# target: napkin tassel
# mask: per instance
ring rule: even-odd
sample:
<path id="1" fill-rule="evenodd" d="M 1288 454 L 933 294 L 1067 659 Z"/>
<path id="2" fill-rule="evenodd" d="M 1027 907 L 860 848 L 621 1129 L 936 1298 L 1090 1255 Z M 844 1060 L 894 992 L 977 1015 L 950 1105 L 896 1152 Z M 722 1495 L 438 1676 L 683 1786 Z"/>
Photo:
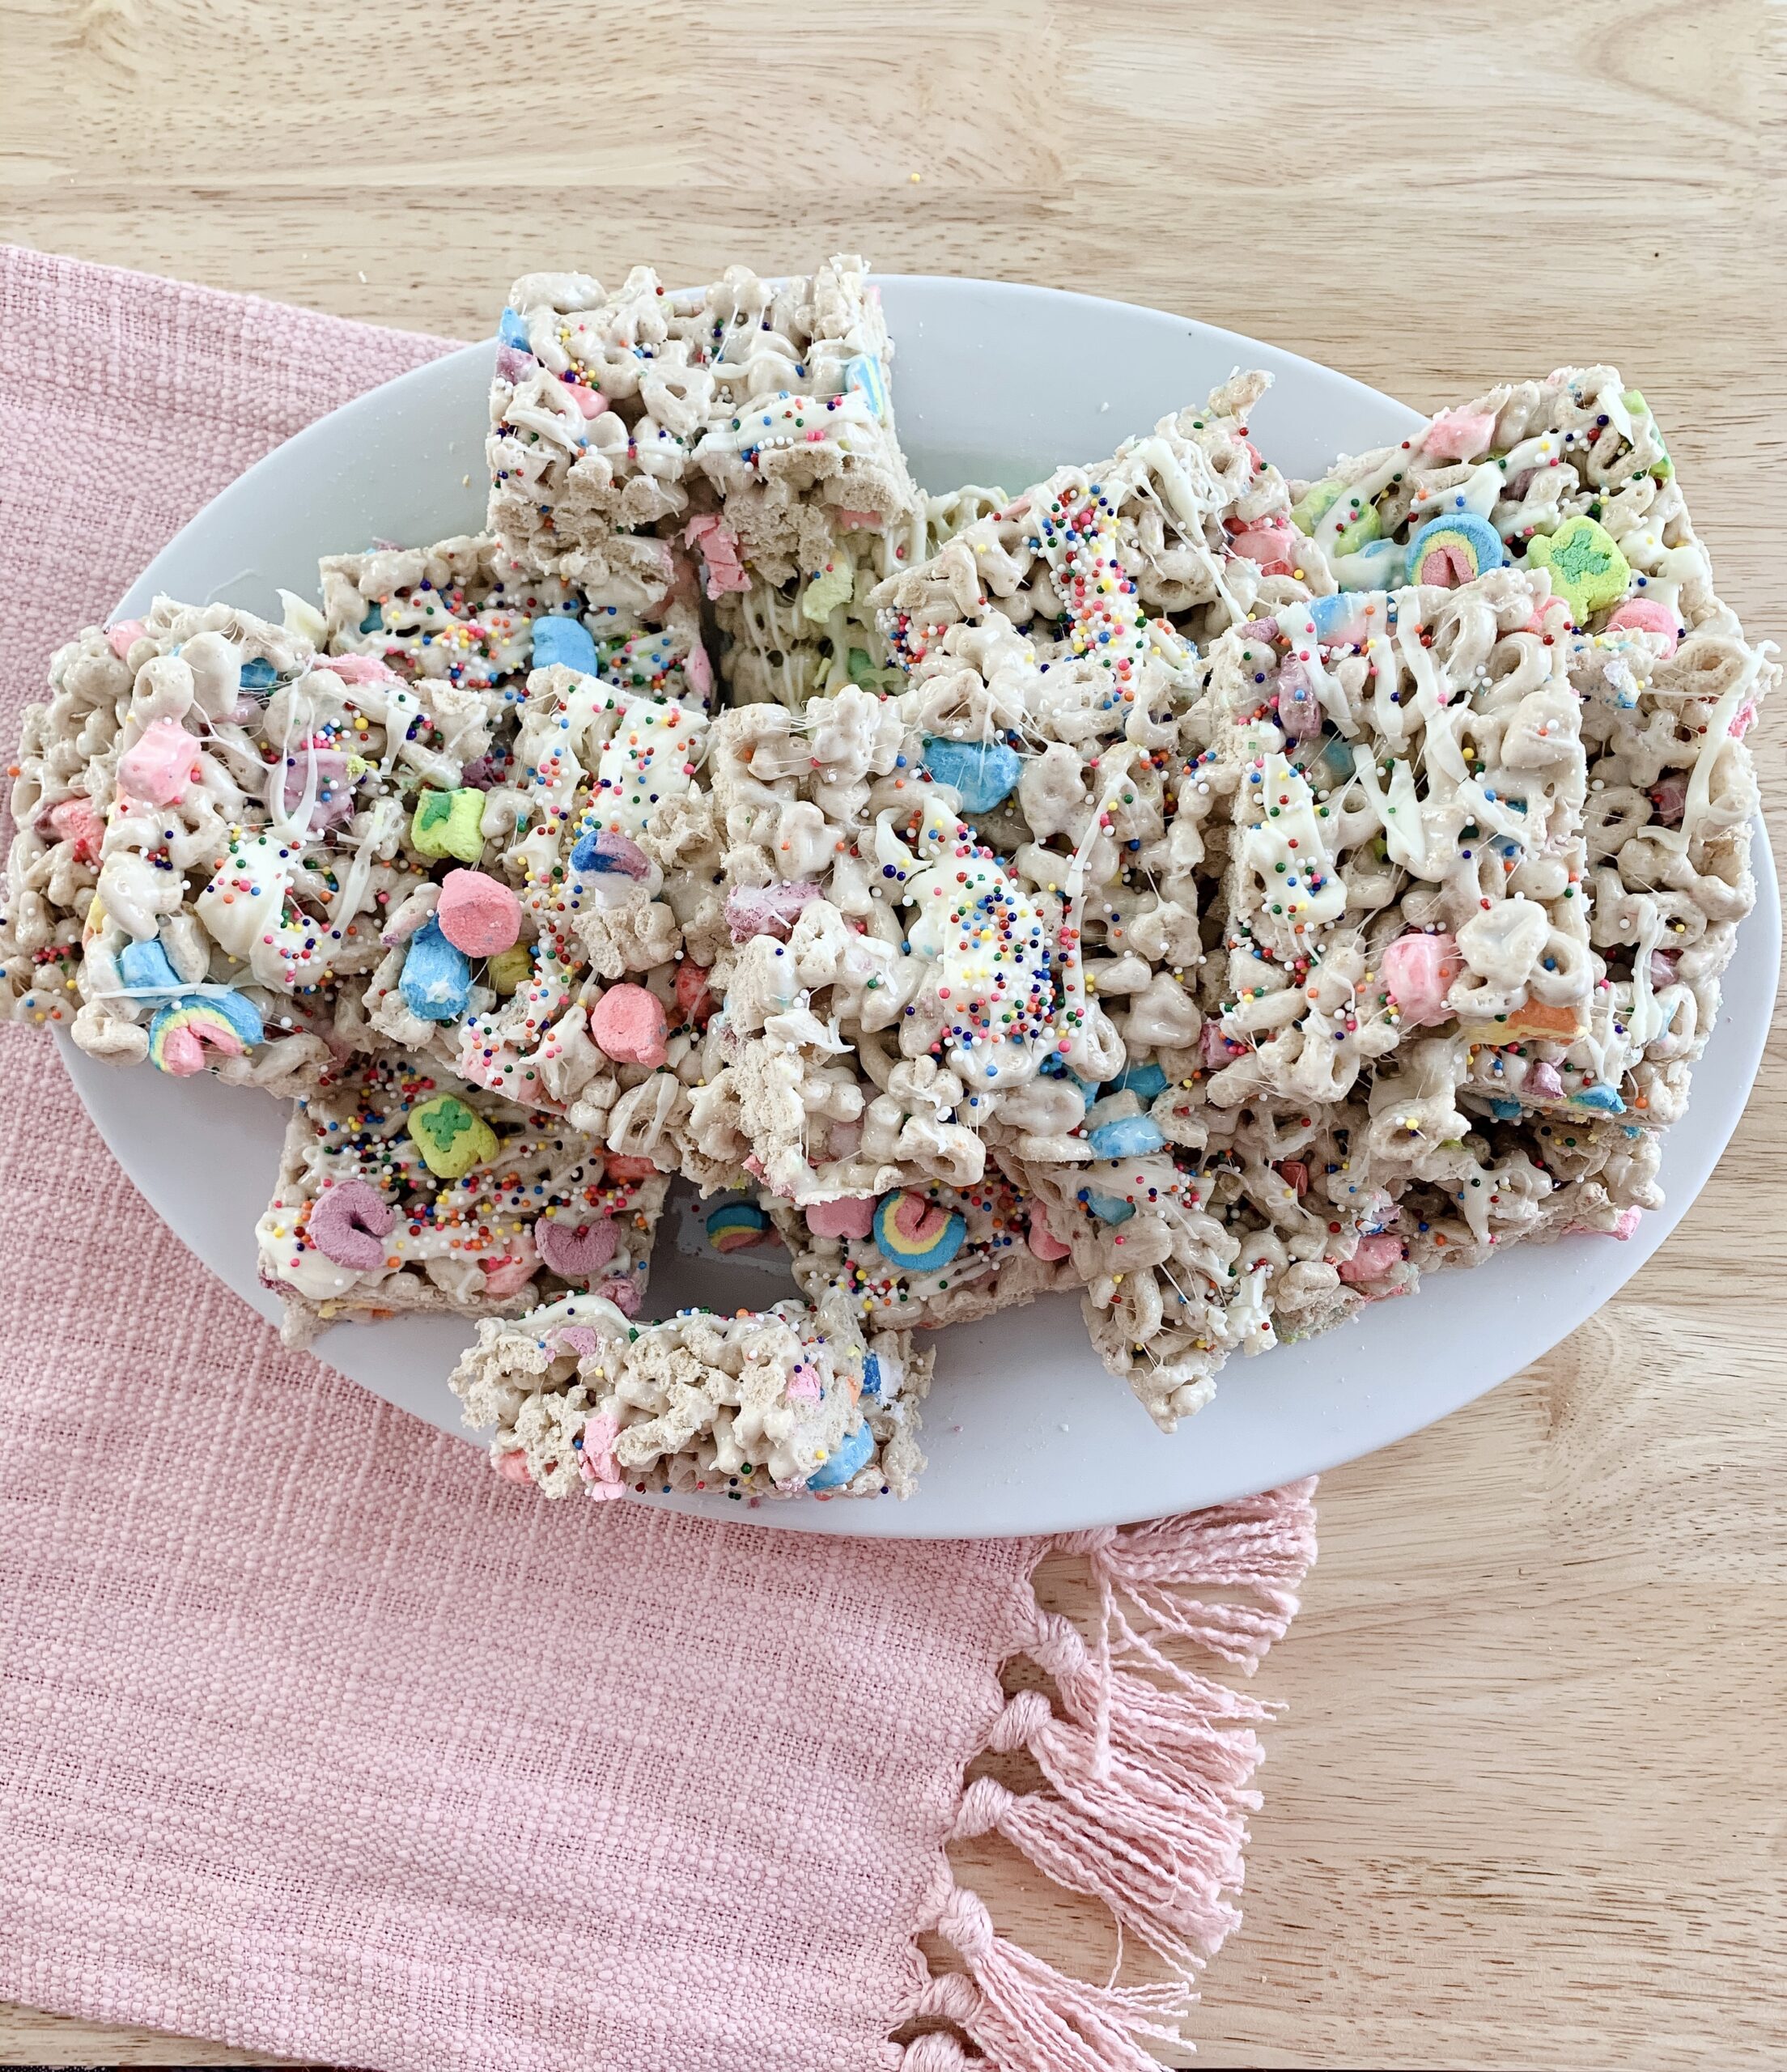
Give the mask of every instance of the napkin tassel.
<path id="1" fill-rule="evenodd" d="M 1315 1549 L 1313 1480 L 1187 1517 L 1063 1536 L 1056 1548 L 1086 1556 L 1099 1597 L 1097 1628 L 1090 1645 L 1071 1621 L 1038 1607 L 1018 1645 L 1052 1679 L 1055 1696 L 1025 1689 L 1009 1698 L 987 1734 L 987 1753 L 1026 1750 L 1045 1777 L 1045 1788 L 1017 1792 L 989 1775 L 966 1784 L 949 1841 L 997 1832 L 1059 1886 L 1103 1901 L 1123 1934 L 1135 1936 L 1180 1974 L 1170 1985 L 1095 1986 L 1072 1978 L 995 1933 L 983 1904 L 949 1873 L 932 1924 L 964 1960 L 966 1973 L 929 1981 L 909 2015 L 917 2022 L 948 2021 L 1008 2072 L 1152 2072 L 1145 2040 L 1171 2040 L 1196 1997 L 1190 1980 L 1238 1925 L 1248 1817 L 1262 1802 L 1250 1781 L 1264 1752 L 1256 1728 L 1278 1709 L 1172 1658 L 1168 1647 L 1195 1646 L 1246 1676 L 1288 1626 Z M 932 2028 L 906 2044 L 902 2072 L 949 2072 L 967 2062 L 957 2036 Z"/>

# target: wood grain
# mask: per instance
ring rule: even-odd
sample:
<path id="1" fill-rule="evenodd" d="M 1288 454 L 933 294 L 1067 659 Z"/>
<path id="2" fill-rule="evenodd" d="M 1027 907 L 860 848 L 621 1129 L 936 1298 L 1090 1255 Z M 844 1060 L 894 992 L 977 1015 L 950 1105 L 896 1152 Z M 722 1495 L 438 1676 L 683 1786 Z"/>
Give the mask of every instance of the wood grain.
<path id="1" fill-rule="evenodd" d="M 1 12 L 0 227 L 19 241 L 454 336 L 482 336 L 516 271 L 572 263 L 609 277 L 640 257 L 690 279 L 738 257 L 775 271 L 847 243 L 885 268 L 1029 278 L 1174 308 L 1305 352 L 1426 407 L 1573 359 L 1615 359 L 1658 407 L 1727 595 L 1756 632 L 1782 636 L 1777 484 L 1787 456 L 1780 9 L 1752 0 L 1339 11 L 1308 0 L 1207 10 L 1146 0 L 677 4 L 514 0 L 500 10 L 328 0 L 287 10 L 240 0 L 8 0 Z M 1242 1934 L 1209 1974 L 1193 2030 L 1206 2066 L 1767 2066 L 1787 2061 L 1780 1762 L 1787 1668 L 1780 1302 L 1787 1216 L 1772 1187 L 1787 1135 L 1787 1047 L 1779 1030 L 1738 1140 L 1682 1229 L 1624 1295 L 1547 1359 L 1471 1410 L 1324 1483 L 1322 1557 L 1298 1624 L 1263 1679 L 1291 1707 L 1274 1738 Z M 1045 1954 L 1093 1971 L 1109 1960 L 1102 1926 L 989 1843 L 960 1853 L 1005 1927 Z M 251 2064 L 253 2056 L 2 2008 L 0 2063 Z M 1783 711 L 1759 732 L 1779 835 Z M 1081 1600 L 1071 1570 L 1050 1569 L 1059 1603 Z"/>

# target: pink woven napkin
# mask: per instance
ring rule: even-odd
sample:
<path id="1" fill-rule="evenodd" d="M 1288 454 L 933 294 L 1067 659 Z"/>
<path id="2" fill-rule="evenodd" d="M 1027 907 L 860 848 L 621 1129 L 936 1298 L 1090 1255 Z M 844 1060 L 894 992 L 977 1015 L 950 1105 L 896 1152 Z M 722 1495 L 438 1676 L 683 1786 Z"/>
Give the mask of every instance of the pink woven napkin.
<path id="1" fill-rule="evenodd" d="M 980 1902 L 953 1883 L 944 1845 L 996 1827 L 1061 1883 L 1104 1897 L 1128 1930 L 1190 1968 L 1232 1927 L 1263 1706 L 1222 1681 L 1172 1669 L 1157 1643 L 1173 1633 L 1245 1671 L 1286 1627 L 1314 1543 L 1309 1485 L 1133 1533 L 1079 1535 L 1106 1599 L 1097 1641 L 1039 1611 L 1028 1582 L 1043 1542 L 898 1543 L 798 1538 L 621 1505 L 549 1505 L 491 1476 L 480 1454 L 387 1408 L 278 1340 L 160 1227 L 104 1149 L 44 1037 L 2 1030 L 0 1163 L 0 1997 L 330 2062 L 439 2072 L 944 2072 L 970 2036 L 996 2065 L 1066 2072 L 1146 2066 L 1140 2044 L 1184 2011 L 1188 1986 L 1119 1990 L 1075 1982 L 995 1936 Z M 0 724 L 8 739 L 54 645 L 108 605 L 170 533 L 247 464 L 322 411 L 446 348 L 442 342 L 19 251 L 0 251 L 0 564 L 6 600 Z M 1025 1747 L 1048 1781 L 1032 1793 L 961 1778 L 978 1751 Z M 1049 1669 L 1059 1695 L 1003 1696 L 999 1665 L 1024 1651 Z M 913 1937 L 936 1926 L 962 1952 L 966 1973 L 929 1984 Z"/>

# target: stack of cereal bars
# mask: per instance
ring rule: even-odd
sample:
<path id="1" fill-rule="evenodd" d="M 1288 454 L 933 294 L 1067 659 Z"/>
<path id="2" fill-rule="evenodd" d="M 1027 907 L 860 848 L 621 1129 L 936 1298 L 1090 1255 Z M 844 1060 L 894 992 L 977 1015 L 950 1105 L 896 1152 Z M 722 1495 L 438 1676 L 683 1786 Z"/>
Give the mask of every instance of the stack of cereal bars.
<path id="1" fill-rule="evenodd" d="M 503 310 L 491 397 L 486 533 L 325 558 L 317 605 L 287 595 L 282 622 L 158 598 L 146 618 L 84 631 L 53 657 L 48 700 L 25 713 L 0 939 L 0 1013 L 59 1026 L 95 1056 L 262 1086 L 291 1110 L 259 1256 L 295 1344 L 329 1323 L 441 1310 L 476 1323 L 452 1383 L 501 1474 L 552 1494 L 710 1490 L 735 1498 L 909 1492 L 935 1328 L 1072 1289 L 1098 1352 L 1165 1430 L 1208 1400 L 1225 1359 L 1309 1334 L 1524 1238 L 1629 1235 L 1657 1191 L 1660 1134 L 1679 1117 L 1744 914 L 1756 785 L 1744 737 L 1779 669 L 1721 601 L 1645 398 L 1602 366 L 1499 388 L 1311 483 L 1284 479 L 1249 439 L 1258 374 L 1022 492 L 919 490 L 894 432 L 889 334 L 861 261 L 838 257 L 809 277 L 668 292 L 642 267 L 614 293 L 579 274 L 525 276 Z M 714 1246 L 784 1245 L 800 1295 L 761 1311 L 648 1318 L 652 1240 L 677 1174 L 709 1197 Z"/>

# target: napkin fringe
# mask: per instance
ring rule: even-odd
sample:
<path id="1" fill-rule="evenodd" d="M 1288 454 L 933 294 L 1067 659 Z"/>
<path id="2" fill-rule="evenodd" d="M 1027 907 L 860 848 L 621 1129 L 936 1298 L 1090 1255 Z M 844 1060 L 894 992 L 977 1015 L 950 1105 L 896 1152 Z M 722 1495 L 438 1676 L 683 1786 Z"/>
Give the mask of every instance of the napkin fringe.
<path id="1" fill-rule="evenodd" d="M 1085 1556 L 1099 1599 L 1093 1641 L 1038 1603 L 1017 1648 L 1050 1675 L 1055 1697 L 1030 1689 L 1012 1695 L 990 1725 L 983 1753 L 1027 1751 L 1046 1784 L 1018 1793 L 990 1775 L 965 1782 L 949 1841 L 997 1831 L 1057 1885 L 1104 1902 L 1122 1936 L 1132 1935 L 1178 1974 L 1167 1984 L 1098 1986 L 1073 1978 L 996 1933 L 983 1902 L 943 1864 L 941 1897 L 927 1922 L 961 1957 L 966 1972 L 926 1980 L 906 2015 L 906 2025 L 932 2024 L 904 2045 L 900 2072 L 952 2072 L 967 2063 L 964 2036 L 1006 2072 L 1154 2072 L 1146 2041 L 1178 2041 L 1178 2025 L 1196 2000 L 1193 1977 L 1238 1925 L 1249 1816 L 1263 1802 L 1250 1782 L 1264 1752 L 1257 1730 L 1280 1708 L 1171 1658 L 1168 1645 L 1193 1645 L 1248 1677 L 1296 1615 L 1298 1589 L 1316 1553 L 1314 1479 L 1186 1517 L 1060 1536 L 1052 1548 Z"/>

